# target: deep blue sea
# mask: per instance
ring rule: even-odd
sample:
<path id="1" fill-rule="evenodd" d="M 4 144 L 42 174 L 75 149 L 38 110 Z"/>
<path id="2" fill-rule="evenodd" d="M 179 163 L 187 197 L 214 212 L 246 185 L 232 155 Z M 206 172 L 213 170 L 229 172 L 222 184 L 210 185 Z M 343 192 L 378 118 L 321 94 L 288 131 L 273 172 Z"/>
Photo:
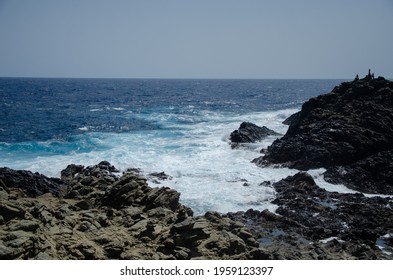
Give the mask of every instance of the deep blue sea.
<path id="1" fill-rule="evenodd" d="M 275 182 L 296 172 L 285 168 L 258 168 L 249 162 L 260 155 L 259 151 L 271 144 L 275 137 L 270 137 L 259 143 L 251 144 L 239 149 L 231 149 L 228 139 L 230 132 L 238 128 L 241 122 L 246 121 L 265 126 L 284 134 L 288 128 L 280 122 L 300 109 L 301 105 L 311 97 L 329 92 L 343 80 L 228 80 L 88 79 L 0 78 L 0 165 L 16 169 L 25 169 L 42 173 L 48 176 L 59 177 L 61 170 L 71 163 L 89 165 L 107 160 L 123 171 L 129 168 L 138 168 L 145 174 L 164 171 L 171 178 L 158 183 L 152 178 L 149 182 L 152 187 L 164 185 L 181 191 L 181 202 L 187 204 L 198 214 L 211 210 L 224 212 L 253 209 L 274 209 L 270 202 L 274 197 L 274 189 L 259 184 L 265 181 Z"/>

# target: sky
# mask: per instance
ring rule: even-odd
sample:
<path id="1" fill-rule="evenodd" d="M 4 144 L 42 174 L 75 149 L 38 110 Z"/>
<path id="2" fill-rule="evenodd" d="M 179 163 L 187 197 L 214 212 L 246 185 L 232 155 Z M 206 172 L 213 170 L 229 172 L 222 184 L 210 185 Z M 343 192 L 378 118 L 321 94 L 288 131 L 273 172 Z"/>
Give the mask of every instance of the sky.
<path id="1" fill-rule="evenodd" d="M 393 0 L 196 0 L 0 0 L 0 77 L 46 77 L 111 78 L 244 78 L 256 79 L 287 78 L 353 78 L 357 73 L 363 77 L 370 67 L 376 76 L 393 77 Z"/>

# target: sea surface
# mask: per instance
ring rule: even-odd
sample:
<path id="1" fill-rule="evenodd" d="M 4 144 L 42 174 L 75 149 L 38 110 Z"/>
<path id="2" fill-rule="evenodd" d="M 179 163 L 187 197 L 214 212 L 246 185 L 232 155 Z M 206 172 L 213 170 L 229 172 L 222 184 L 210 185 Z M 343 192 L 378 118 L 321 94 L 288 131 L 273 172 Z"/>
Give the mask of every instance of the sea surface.
<path id="1" fill-rule="evenodd" d="M 251 80 L 99 79 L 0 78 L 0 166 L 29 170 L 53 177 L 60 177 L 60 171 L 70 163 L 92 165 L 104 160 L 108 161 L 122 171 L 132 168 L 139 168 L 144 175 L 148 177 L 150 186 L 168 186 L 181 192 L 181 202 L 192 208 L 197 215 L 211 210 L 223 213 L 251 209 L 275 211 L 275 206 L 270 203 L 274 198 L 274 190 L 264 182 L 268 181 L 273 183 L 298 171 L 285 168 L 259 168 L 250 162 L 260 155 L 260 150 L 271 144 L 277 137 L 269 137 L 263 141 L 235 149 L 230 147 L 229 136 L 244 121 L 249 121 L 284 134 L 288 128 L 281 122 L 300 109 L 302 104 L 310 98 L 330 91 L 343 80 Z M 164 172 L 170 177 L 162 182 L 148 175 L 153 172 Z M 311 171 L 318 184 L 328 186 L 321 176 L 322 170 Z"/>

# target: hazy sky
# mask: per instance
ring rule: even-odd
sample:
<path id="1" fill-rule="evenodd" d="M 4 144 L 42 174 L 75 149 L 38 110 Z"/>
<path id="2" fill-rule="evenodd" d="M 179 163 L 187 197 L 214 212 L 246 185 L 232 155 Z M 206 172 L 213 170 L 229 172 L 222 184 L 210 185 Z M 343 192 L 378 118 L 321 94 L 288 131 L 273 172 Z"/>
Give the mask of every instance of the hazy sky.
<path id="1" fill-rule="evenodd" d="M 57 77 L 184 78 L 353 78 L 358 72 L 362 77 L 370 67 L 378 75 L 393 78 L 393 0 L 195 0 L 47 0 L 0 0 L 0 76 Z"/>

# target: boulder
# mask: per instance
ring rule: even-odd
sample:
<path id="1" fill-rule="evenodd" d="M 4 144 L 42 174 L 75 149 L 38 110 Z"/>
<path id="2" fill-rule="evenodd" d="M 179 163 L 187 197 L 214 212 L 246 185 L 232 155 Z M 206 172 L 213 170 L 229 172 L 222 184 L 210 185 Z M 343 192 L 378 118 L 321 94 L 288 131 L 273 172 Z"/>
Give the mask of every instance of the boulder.
<path id="1" fill-rule="evenodd" d="M 264 126 L 260 127 L 252 123 L 248 122 L 243 122 L 237 130 L 233 131 L 230 135 L 230 139 L 232 143 L 253 143 L 257 141 L 259 141 L 271 135 L 279 136 L 280 134 Z"/>
<path id="2" fill-rule="evenodd" d="M 84 166 L 83 165 L 69 164 L 65 169 L 61 171 L 61 180 L 68 183 L 72 181 L 76 175 L 83 172 L 84 168 Z"/>
<path id="3" fill-rule="evenodd" d="M 23 207 L 21 207 L 16 203 L 12 203 L 12 201 L 2 200 L 0 204 L 0 214 L 5 221 L 8 221 L 15 218 L 24 218 L 26 211 Z"/>

